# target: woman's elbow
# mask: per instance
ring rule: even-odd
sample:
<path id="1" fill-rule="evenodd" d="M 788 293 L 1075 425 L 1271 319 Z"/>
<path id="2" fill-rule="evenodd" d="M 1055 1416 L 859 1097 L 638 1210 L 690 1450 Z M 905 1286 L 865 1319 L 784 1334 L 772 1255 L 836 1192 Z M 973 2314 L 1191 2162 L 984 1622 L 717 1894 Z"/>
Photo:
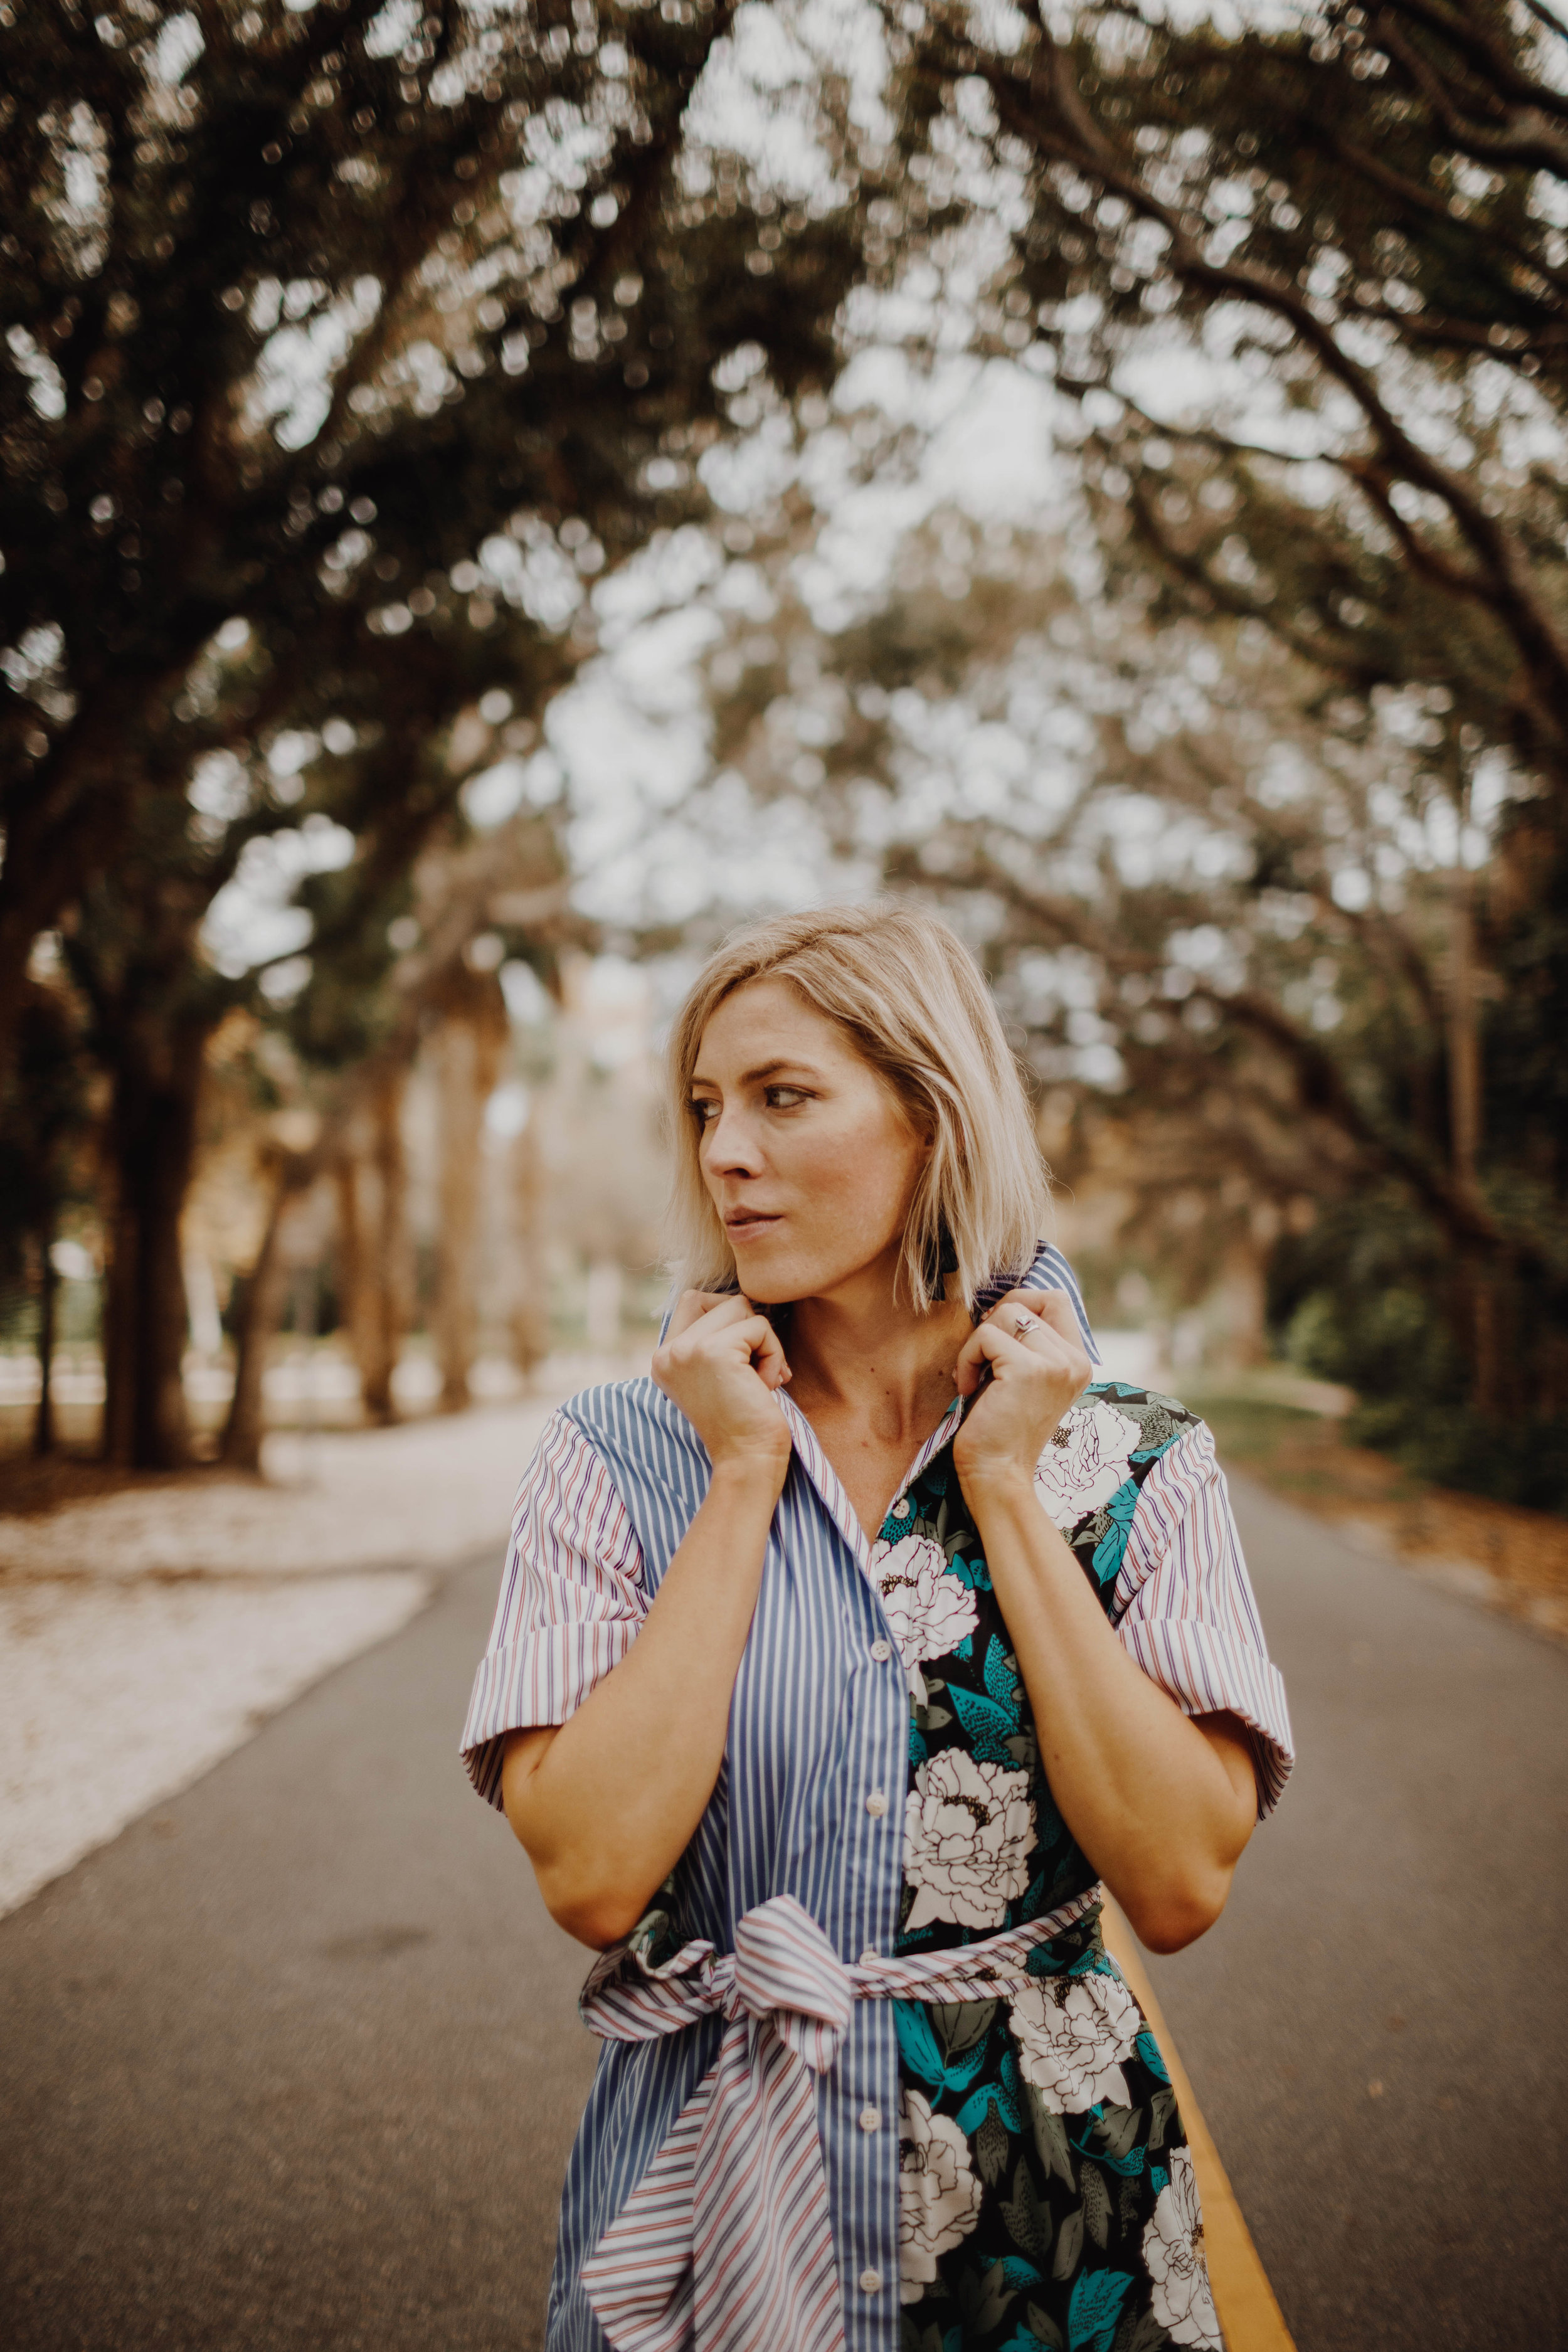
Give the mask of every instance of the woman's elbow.
<path id="1" fill-rule="evenodd" d="M 603 1952 L 626 1941 L 637 1923 L 641 1912 L 611 1892 L 563 1885 L 550 1881 L 545 1874 L 536 1872 L 546 1906 L 555 1923 L 576 1940 L 593 1950 Z"/>
<path id="2" fill-rule="evenodd" d="M 1220 1917 L 1228 1895 L 1233 1871 L 1216 1867 L 1146 1891 L 1136 1897 L 1123 1900 L 1123 1908 L 1141 1943 L 1154 1955 L 1167 1956 L 1179 1952 L 1204 1936 Z"/>

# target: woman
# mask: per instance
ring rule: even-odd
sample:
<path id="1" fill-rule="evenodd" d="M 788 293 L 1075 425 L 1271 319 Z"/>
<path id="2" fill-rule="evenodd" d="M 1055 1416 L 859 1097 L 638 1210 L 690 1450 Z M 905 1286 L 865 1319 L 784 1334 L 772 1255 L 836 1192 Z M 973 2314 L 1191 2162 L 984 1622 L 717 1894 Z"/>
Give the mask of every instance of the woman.
<path id="1" fill-rule="evenodd" d="M 1250 1830 L 1289 1770 L 1289 1734 L 1207 1432 L 1179 1404 L 1093 1375 L 1092 1341 L 1066 1261 L 1037 1241 L 1048 1203 L 1023 1088 L 984 982 L 950 929 L 913 911 L 837 908 L 770 922 L 729 943 L 700 974 L 672 1039 L 683 1288 L 647 1380 L 590 1391 L 555 1413 L 522 1484 L 500 1606 L 464 1736 L 475 1786 L 505 1810 L 556 1920 L 602 1955 L 584 1988 L 584 2016 L 607 2041 L 569 2169 L 547 2336 L 552 2352 L 1130 2352 L 1218 2344 L 1190 2158 L 1163 2061 L 1099 1934 L 1104 1887 L 1152 1948 L 1175 1950 L 1213 1924 Z"/>

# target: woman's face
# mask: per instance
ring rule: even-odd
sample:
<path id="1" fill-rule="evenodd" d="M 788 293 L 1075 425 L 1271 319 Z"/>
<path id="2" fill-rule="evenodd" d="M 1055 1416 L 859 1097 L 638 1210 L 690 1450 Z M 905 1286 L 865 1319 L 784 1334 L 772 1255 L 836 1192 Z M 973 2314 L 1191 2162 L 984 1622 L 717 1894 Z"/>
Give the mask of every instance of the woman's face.
<path id="1" fill-rule="evenodd" d="M 861 1057 L 839 1027 L 810 1007 L 787 982 L 765 979 L 742 985 L 719 1005 L 703 1033 L 689 1090 L 703 1178 L 733 1248 L 742 1290 L 756 1303 L 773 1304 L 826 1296 L 861 1273 L 892 1271 L 927 1150 L 884 1079 Z"/>

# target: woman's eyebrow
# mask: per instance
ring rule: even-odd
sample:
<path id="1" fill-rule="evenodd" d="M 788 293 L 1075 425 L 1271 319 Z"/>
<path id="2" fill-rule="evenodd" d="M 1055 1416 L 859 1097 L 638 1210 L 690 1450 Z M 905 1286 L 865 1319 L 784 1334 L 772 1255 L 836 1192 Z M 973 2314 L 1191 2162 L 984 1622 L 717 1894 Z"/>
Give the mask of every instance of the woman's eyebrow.
<path id="1" fill-rule="evenodd" d="M 784 1072 L 789 1072 L 805 1078 L 817 1081 L 821 1075 L 813 1066 L 784 1057 L 777 1057 L 741 1074 L 740 1084 L 752 1086 L 763 1084 Z M 719 1092 L 719 1082 L 695 1072 L 689 1082 L 689 1090 L 705 1087 Z"/>

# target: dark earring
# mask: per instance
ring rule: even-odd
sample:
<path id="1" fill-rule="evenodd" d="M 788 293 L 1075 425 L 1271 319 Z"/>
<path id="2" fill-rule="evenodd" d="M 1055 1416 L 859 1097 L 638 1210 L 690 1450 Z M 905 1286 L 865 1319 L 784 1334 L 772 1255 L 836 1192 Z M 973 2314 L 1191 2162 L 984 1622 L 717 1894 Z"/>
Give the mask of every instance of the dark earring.
<path id="1" fill-rule="evenodd" d="M 946 1217 L 944 1213 L 940 1217 L 936 1236 L 928 1245 L 922 1268 L 926 1288 L 938 1299 L 943 1295 L 945 1276 L 957 1271 L 959 1262 Z"/>

